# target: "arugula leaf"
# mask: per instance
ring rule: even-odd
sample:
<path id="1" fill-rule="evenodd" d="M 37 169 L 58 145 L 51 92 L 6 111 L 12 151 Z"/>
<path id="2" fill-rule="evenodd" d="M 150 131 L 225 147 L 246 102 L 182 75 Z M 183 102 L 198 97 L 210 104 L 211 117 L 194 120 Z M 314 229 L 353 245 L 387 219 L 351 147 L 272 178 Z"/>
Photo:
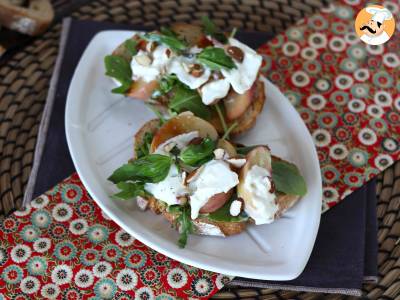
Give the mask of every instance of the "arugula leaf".
<path id="1" fill-rule="evenodd" d="M 121 86 L 113 89 L 112 92 L 115 93 L 119 93 L 124 94 L 130 87 L 132 83 L 132 71 L 130 65 L 126 60 L 121 57 L 114 55 L 107 55 L 104 60 L 106 71 L 106 75 L 114 78 L 121 83 Z"/>
<path id="2" fill-rule="evenodd" d="M 149 154 L 150 145 L 151 145 L 153 138 L 153 134 L 149 132 L 146 132 L 144 136 L 142 144 L 135 147 L 136 157 L 139 158 L 143 157 Z"/>
<path id="3" fill-rule="evenodd" d="M 192 90 L 188 87 L 183 84 L 178 84 L 174 89 L 174 94 L 169 103 L 169 108 L 173 111 L 179 113 L 185 111 L 192 111 L 195 115 L 204 119 L 210 119 L 211 114 L 210 109 L 203 103 L 199 94 L 196 90 Z"/>
<path id="4" fill-rule="evenodd" d="M 180 82 L 175 74 L 170 74 L 162 77 L 159 81 L 159 88 L 153 92 L 152 98 L 157 98 L 168 93 L 169 92 Z"/>
<path id="5" fill-rule="evenodd" d="M 189 234 L 193 233 L 194 230 L 192 221 L 190 215 L 190 208 L 189 206 L 185 206 L 181 208 L 181 212 L 177 220 L 178 221 L 180 226 L 179 225 L 180 236 L 178 240 L 178 244 L 180 248 L 184 248 L 186 245 Z"/>
<path id="6" fill-rule="evenodd" d="M 307 192 L 307 188 L 306 183 L 304 179 L 300 173 L 298 169 L 294 164 L 284 161 L 273 159 L 272 162 L 272 179 L 275 184 L 276 190 L 285 194 L 292 195 L 304 196 Z"/>
<path id="7" fill-rule="evenodd" d="M 179 158 L 184 164 L 195 167 L 199 166 L 207 162 L 213 158 L 213 152 L 216 147 L 216 142 L 209 138 L 205 138 L 200 144 L 192 144 L 187 147 L 180 153 Z"/>
<path id="8" fill-rule="evenodd" d="M 153 33 L 146 33 L 143 37 L 148 40 L 153 41 L 164 44 L 174 51 L 179 52 L 185 50 L 187 47 L 187 43 L 179 38 L 173 31 L 167 28 L 163 27 L 162 27 L 159 33 L 151 32 Z"/>
<path id="9" fill-rule="evenodd" d="M 224 33 L 219 30 L 216 26 L 207 16 L 203 16 L 202 18 L 203 28 L 204 33 L 211 36 L 220 42 L 224 44 L 225 44 L 229 41 L 228 40 Z"/>
<path id="10" fill-rule="evenodd" d="M 151 154 L 135 160 L 129 163 L 125 164 L 113 172 L 113 174 L 108 178 L 111 182 L 116 183 L 127 181 L 129 180 L 134 181 L 140 181 L 148 183 L 154 183 L 159 182 L 165 179 L 168 174 L 172 161 L 170 157 L 163 155 L 155 154 Z"/>
<path id="11" fill-rule="evenodd" d="M 121 182 L 117 183 L 117 186 L 121 191 L 113 195 L 112 198 L 117 199 L 127 200 L 139 196 L 144 196 L 145 194 L 144 188 L 144 184 L 139 182 Z"/>
<path id="12" fill-rule="evenodd" d="M 226 202 L 223 206 L 216 211 L 209 214 L 208 214 L 207 218 L 214 221 L 221 222 L 241 222 L 249 220 L 247 216 L 243 214 L 239 214 L 238 216 L 232 216 L 230 213 L 230 207 L 232 202 L 235 197 L 236 199 L 236 195 L 234 195 L 231 199 L 231 200 Z"/>
<path id="13" fill-rule="evenodd" d="M 202 50 L 198 55 L 197 53 L 197 59 L 202 63 L 210 68 L 211 70 L 230 69 L 236 68 L 236 66 L 231 57 L 226 54 L 224 50 L 225 49 L 213 47 L 206 47 L 206 48 Z"/>
<path id="14" fill-rule="evenodd" d="M 138 51 L 137 50 L 138 40 L 128 39 L 124 42 L 124 46 L 125 48 L 128 52 L 130 56 L 132 56 L 136 55 Z"/>

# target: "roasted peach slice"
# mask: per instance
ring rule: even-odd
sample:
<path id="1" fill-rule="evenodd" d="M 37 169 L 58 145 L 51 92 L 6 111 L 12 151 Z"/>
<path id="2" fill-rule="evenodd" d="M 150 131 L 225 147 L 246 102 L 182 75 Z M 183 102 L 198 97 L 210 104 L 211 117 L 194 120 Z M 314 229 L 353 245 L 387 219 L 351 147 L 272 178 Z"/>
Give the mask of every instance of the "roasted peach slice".
<path id="1" fill-rule="evenodd" d="M 145 101 L 149 99 L 154 91 L 155 90 L 157 89 L 159 85 L 158 81 L 154 80 L 149 82 L 146 82 L 140 79 L 135 81 L 134 81 L 131 86 L 127 93 L 127 96 L 141 100 Z"/>
<path id="2" fill-rule="evenodd" d="M 254 87 L 254 85 L 252 88 L 247 91 L 243 94 L 239 94 L 232 90 L 230 92 L 227 96 L 223 101 L 225 108 L 226 114 L 226 118 L 230 121 L 236 120 L 237 119 L 241 117 L 246 111 L 251 104 L 253 100 L 254 90 L 253 92 Z"/>
<path id="3" fill-rule="evenodd" d="M 220 208 L 231 198 L 233 192 L 233 188 L 226 193 L 220 193 L 213 195 L 215 196 L 210 197 L 206 204 L 200 209 L 200 213 L 210 213 L 214 212 Z"/>
<path id="4" fill-rule="evenodd" d="M 174 137 L 178 135 L 194 131 L 199 131 L 199 136 L 203 138 L 208 137 L 214 140 L 218 140 L 218 134 L 214 127 L 208 122 L 187 112 L 185 112 L 171 119 L 162 126 L 154 137 L 151 146 L 150 152 L 154 152 L 158 146 L 169 139 Z"/>

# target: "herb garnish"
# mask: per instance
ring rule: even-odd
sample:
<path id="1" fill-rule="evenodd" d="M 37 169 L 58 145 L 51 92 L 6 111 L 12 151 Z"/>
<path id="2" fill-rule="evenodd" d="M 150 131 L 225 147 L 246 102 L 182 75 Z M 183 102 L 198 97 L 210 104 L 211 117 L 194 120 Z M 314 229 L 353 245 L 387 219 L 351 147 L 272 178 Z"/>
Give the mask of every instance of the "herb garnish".
<path id="1" fill-rule="evenodd" d="M 124 46 L 130 56 L 132 56 L 136 55 L 138 51 L 137 50 L 138 40 L 128 39 L 124 42 Z"/>
<path id="2" fill-rule="evenodd" d="M 121 191 L 113 195 L 112 198 L 117 199 L 126 200 L 134 198 L 138 196 L 145 196 L 146 193 L 144 189 L 144 183 L 138 182 L 120 182 L 116 184 L 118 185 L 117 186 Z"/>
<path id="3" fill-rule="evenodd" d="M 232 58 L 225 53 L 224 49 L 215 47 L 208 47 L 204 49 L 197 55 L 197 57 L 198 61 L 207 66 L 212 70 L 231 69 L 236 68 L 236 66 Z"/>
<path id="4" fill-rule="evenodd" d="M 211 113 L 210 108 L 203 103 L 199 94 L 196 90 L 193 90 L 181 83 L 176 85 L 173 91 L 174 94 L 169 103 L 169 107 L 173 112 L 179 113 L 185 111 L 190 111 L 197 116 L 206 119 L 210 119 Z"/>
<path id="5" fill-rule="evenodd" d="M 177 220 L 179 224 L 179 228 L 180 236 L 178 240 L 178 244 L 180 248 L 184 248 L 186 246 L 188 237 L 189 235 L 190 234 L 194 232 L 193 224 L 190 215 L 190 207 L 186 205 L 187 206 L 181 206 L 180 213 L 180 214 L 177 219 Z"/>
<path id="6" fill-rule="evenodd" d="M 161 27 L 160 32 L 160 33 L 153 32 L 151 33 L 147 33 L 142 37 L 150 41 L 153 41 L 164 44 L 170 48 L 172 50 L 176 52 L 180 52 L 186 50 L 187 46 L 187 43 L 183 40 L 178 37 L 177 34 L 170 29 L 165 27 Z"/>
<path id="7" fill-rule="evenodd" d="M 123 165 L 119 168 L 113 172 L 113 174 L 107 179 L 116 184 L 120 182 L 131 181 L 139 181 L 147 183 L 156 183 L 161 181 L 165 179 L 168 174 L 170 168 L 172 163 L 172 159 L 168 156 L 156 154 L 150 154 Z"/>
<path id="8" fill-rule="evenodd" d="M 129 62 L 119 56 L 115 55 L 107 55 L 104 60 L 106 71 L 106 75 L 114 78 L 122 85 L 113 89 L 112 92 L 115 93 L 123 94 L 128 91 L 133 81 L 131 77 L 132 77 L 132 71 Z"/>
<path id="9" fill-rule="evenodd" d="M 153 138 L 153 134 L 149 132 L 144 133 L 144 137 L 141 145 L 137 145 L 135 148 L 136 156 L 136 158 L 140 158 L 145 156 L 149 154 L 150 145 L 151 145 Z"/>
<path id="10" fill-rule="evenodd" d="M 206 16 L 204 16 L 202 17 L 203 29 L 204 33 L 211 36 L 220 42 L 224 44 L 225 44 L 229 41 L 228 40 L 224 33 L 218 29 L 216 25 Z"/>
<path id="11" fill-rule="evenodd" d="M 272 178 L 277 190 L 278 191 L 288 195 L 293 195 L 304 196 L 307 192 L 307 186 L 304 179 L 300 173 L 296 165 L 282 160 L 272 159 Z"/>
<path id="12" fill-rule="evenodd" d="M 203 141 L 199 144 L 193 144 L 188 146 L 182 151 L 178 157 L 184 164 L 195 167 L 202 165 L 214 158 L 213 157 L 213 152 L 216 147 L 216 142 L 211 139 L 207 137 L 203 139 Z"/>

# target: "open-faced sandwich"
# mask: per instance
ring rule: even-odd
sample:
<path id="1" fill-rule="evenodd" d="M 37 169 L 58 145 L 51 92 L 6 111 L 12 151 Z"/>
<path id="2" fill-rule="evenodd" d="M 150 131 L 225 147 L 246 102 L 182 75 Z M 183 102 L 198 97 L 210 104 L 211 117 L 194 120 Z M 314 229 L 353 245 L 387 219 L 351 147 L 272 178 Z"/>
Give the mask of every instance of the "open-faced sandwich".
<path id="1" fill-rule="evenodd" d="M 259 225 L 271 223 L 297 202 L 307 192 L 306 184 L 297 167 L 293 164 L 272 155 L 267 146 L 255 146 L 247 147 L 219 138 L 218 132 L 212 124 L 187 112 L 172 118 L 163 124 L 158 120 L 151 120 L 144 125 L 135 136 L 135 153 L 133 159 L 115 171 L 108 179 L 121 190 L 113 196 L 119 199 L 136 199 L 138 206 L 143 210 L 149 209 L 157 214 L 162 214 L 180 233 L 179 245 L 184 248 L 189 233 L 220 236 L 227 236 L 240 233 L 251 224 Z"/>
<path id="2" fill-rule="evenodd" d="M 223 133 L 237 135 L 254 126 L 257 117 L 263 107 L 265 99 L 264 85 L 260 78 L 260 69 L 262 62 L 262 57 L 253 50 L 233 37 L 234 33 L 229 35 L 219 31 L 209 19 L 203 18 L 203 26 L 198 26 L 186 24 L 176 24 L 168 28 L 163 27 L 158 31 L 136 34 L 116 48 L 111 55 L 105 57 L 106 74 L 114 79 L 118 85 L 112 92 L 143 100 L 155 110 L 159 116 L 170 117 L 185 111 L 190 111 L 195 115 L 211 122 L 219 133 Z"/>

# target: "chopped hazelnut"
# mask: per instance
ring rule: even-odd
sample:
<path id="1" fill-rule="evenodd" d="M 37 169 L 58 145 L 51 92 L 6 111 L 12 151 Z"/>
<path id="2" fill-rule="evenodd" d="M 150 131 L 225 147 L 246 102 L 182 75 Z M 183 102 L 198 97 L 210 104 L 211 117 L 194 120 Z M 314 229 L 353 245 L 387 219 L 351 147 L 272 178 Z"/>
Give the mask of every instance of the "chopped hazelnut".
<path id="1" fill-rule="evenodd" d="M 203 67 L 199 64 L 192 64 L 190 67 L 190 74 L 195 77 L 200 77 L 204 72 L 204 71 Z"/>
<path id="2" fill-rule="evenodd" d="M 219 160 L 217 159 L 221 160 L 219 159 L 224 159 L 225 154 L 225 150 L 221 148 L 218 148 L 213 151 L 215 158 L 215 159 Z"/>
<path id="3" fill-rule="evenodd" d="M 244 58 L 244 54 L 242 50 L 239 48 L 235 46 L 229 46 L 227 49 L 227 53 L 234 59 L 239 62 L 242 62 Z"/>
<path id="4" fill-rule="evenodd" d="M 230 164 L 236 168 L 240 168 L 246 163 L 246 159 L 242 158 L 232 158 L 225 160 Z"/>
<path id="5" fill-rule="evenodd" d="M 148 200 L 140 196 L 137 196 L 136 199 L 137 204 L 140 210 L 145 211 L 147 209 L 149 202 Z"/>
<path id="6" fill-rule="evenodd" d="M 135 61 L 136 59 L 137 63 L 143 66 L 149 66 L 151 63 L 152 62 L 150 57 L 148 55 L 142 54 L 143 55 L 139 55 L 135 56 Z"/>

